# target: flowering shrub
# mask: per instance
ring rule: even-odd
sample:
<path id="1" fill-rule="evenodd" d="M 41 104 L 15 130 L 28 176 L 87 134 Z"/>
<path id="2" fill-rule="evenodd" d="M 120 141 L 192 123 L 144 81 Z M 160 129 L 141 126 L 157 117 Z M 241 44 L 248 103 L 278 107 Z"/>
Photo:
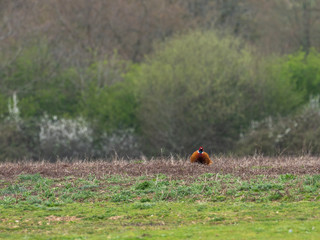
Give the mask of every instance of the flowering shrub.
<path id="1" fill-rule="evenodd" d="M 123 157 L 137 157 L 141 155 L 141 153 L 139 150 L 138 138 L 134 132 L 134 129 L 122 129 L 124 130 L 120 130 L 114 131 L 115 132 L 109 134 L 105 133 L 103 133 L 99 140 L 99 145 L 98 143 L 94 150 L 94 155 L 101 157 L 106 157 L 104 156 L 109 155 Z"/>
<path id="2" fill-rule="evenodd" d="M 138 156 L 138 140 L 133 129 L 126 129 L 118 130 L 108 133 L 101 131 L 94 131 L 90 124 L 82 117 L 72 118 L 74 119 L 59 118 L 56 116 L 50 116 L 46 114 L 39 119 L 35 118 L 21 119 L 18 104 L 18 99 L 15 93 L 8 102 L 8 115 L 0 124 L 0 160 L 15 159 L 48 159 L 53 160 L 59 157 L 88 157 L 99 158 L 97 157 L 109 158 L 116 155 L 122 157 L 131 156 Z"/>
<path id="3" fill-rule="evenodd" d="M 65 119 L 63 118 L 59 119 L 55 116 L 51 118 L 47 115 L 44 115 L 40 121 L 40 130 L 39 135 L 41 152 L 45 158 L 53 158 L 57 156 L 64 157 L 71 157 L 78 156 L 90 155 L 92 140 L 93 142 L 92 131 L 88 123 L 84 119 L 80 117 L 73 119 Z"/>
<path id="4" fill-rule="evenodd" d="M 91 157 L 95 158 L 100 157 L 107 158 L 116 155 L 121 157 L 137 155 L 138 144 L 133 129 L 119 130 L 109 134 L 103 133 L 98 136 L 93 131 L 89 123 L 81 117 L 73 119 L 68 119 L 53 117 L 46 115 L 41 119 L 39 137 L 42 156 L 47 159 L 52 159 L 58 156 L 61 157 Z"/>
<path id="5" fill-rule="evenodd" d="M 253 122 L 248 132 L 243 135 L 238 143 L 238 153 L 245 154 L 249 154 L 260 153 L 268 155 L 283 154 L 299 155 L 306 154 L 320 154 L 320 113 L 319 96 L 311 99 L 309 103 L 301 110 L 293 116 L 273 118 L 269 117 L 260 122 Z"/>

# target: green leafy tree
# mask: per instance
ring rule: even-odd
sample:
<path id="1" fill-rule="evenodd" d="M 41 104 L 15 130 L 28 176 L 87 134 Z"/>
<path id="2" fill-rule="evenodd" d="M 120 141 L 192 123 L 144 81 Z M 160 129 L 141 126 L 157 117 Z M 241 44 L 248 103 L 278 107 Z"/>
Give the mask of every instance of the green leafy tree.
<path id="1" fill-rule="evenodd" d="M 81 112 L 93 125 L 98 132 L 102 133 L 106 132 L 110 133 L 117 130 L 124 129 L 135 129 L 137 125 L 136 115 L 136 108 L 137 104 L 132 81 L 126 74 L 130 75 L 134 68 L 134 66 L 129 64 L 128 62 L 119 60 L 115 55 L 114 58 L 109 60 L 97 61 L 92 64 L 86 69 L 85 78 L 88 79 L 85 85 L 85 89 L 82 93 L 81 98 Z"/>
<path id="2" fill-rule="evenodd" d="M 82 112 L 86 118 L 93 122 L 96 127 L 100 131 L 104 131 L 111 132 L 114 130 L 121 129 L 132 128 L 136 127 L 136 118 L 135 114 L 136 106 L 136 102 L 131 85 L 127 82 L 121 82 L 109 86 L 105 86 L 101 88 L 93 84 L 83 93 Z"/>
<path id="3" fill-rule="evenodd" d="M 81 92 L 79 85 L 79 75 L 76 70 L 72 68 L 65 69 L 51 56 L 49 47 L 44 43 L 40 43 L 39 46 L 31 46 L 24 49 L 22 51 L 11 64 L 5 66 L 1 72 L 2 78 L 0 79 L 2 87 L 0 91 L 4 96 L 9 97 L 15 92 L 18 96 L 19 100 L 19 106 L 22 118 L 39 117 L 46 113 L 53 115 L 64 115 L 73 116 L 77 114 L 79 99 Z"/>
<path id="4" fill-rule="evenodd" d="M 138 118 L 140 122 L 142 136 L 145 140 L 145 151 L 153 154 L 162 151 L 169 153 L 185 153 L 203 144 L 208 151 L 221 152 L 231 151 L 242 130 L 248 126 L 252 119 L 260 119 L 272 113 L 281 111 L 281 104 L 285 104 L 287 100 L 291 98 L 292 90 L 286 90 L 284 86 L 277 88 L 275 78 L 264 76 L 265 68 L 258 65 L 250 50 L 238 39 L 228 36 L 221 36 L 217 33 L 211 31 L 205 32 L 197 31 L 182 36 L 178 36 L 159 46 L 156 51 L 141 68 L 135 78 L 138 90 L 139 105 Z M 276 88 L 276 99 L 272 99 L 269 95 Z M 282 93 L 287 99 L 282 99 Z"/>
<path id="5" fill-rule="evenodd" d="M 302 94 L 304 99 L 304 102 L 308 102 L 311 96 L 315 96 L 320 94 L 320 55 L 318 51 L 313 48 L 311 48 L 308 55 L 303 51 L 299 51 L 293 54 L 284 57 L 285 59 L 282 65 L 282 72 L 283 76 L 287 77 L 294 88 L 296 92 Z"/>

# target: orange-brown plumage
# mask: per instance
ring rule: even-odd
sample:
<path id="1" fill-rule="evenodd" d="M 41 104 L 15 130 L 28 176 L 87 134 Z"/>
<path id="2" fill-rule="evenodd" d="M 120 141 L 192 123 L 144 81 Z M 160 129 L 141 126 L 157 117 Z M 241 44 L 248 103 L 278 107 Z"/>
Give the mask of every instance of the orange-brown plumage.
<path id="1" fill-rule="evenodd" d="M 209 156 L 206 152 L 204 152 L 202 147 L 200 147 L 199 150 L 195 151 L 191 156 L 190 159 L 191 163 L 197 162 L 198 163 L 209 165 L 213 163 Z"/>

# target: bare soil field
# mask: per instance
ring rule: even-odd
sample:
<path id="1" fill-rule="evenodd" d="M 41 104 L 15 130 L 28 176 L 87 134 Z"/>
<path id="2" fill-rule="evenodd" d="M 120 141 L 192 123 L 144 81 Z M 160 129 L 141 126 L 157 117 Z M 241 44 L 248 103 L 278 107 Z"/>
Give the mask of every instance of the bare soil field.
<path id="1" fill-rule="evenodd" d="M 308 174 L 312 175 L 316 174 L 320 174 L 320 158 L 307 156 L 297 157 L 267 157 L 258 156 L 254 157 L 237 158 L 225 157 L 213 158 L 214 163 L 208 166 L 197 164 L 191 164 L 188 159 L 175 159 L 135 160 L 127 161 L 123 160 L 103 161 L 105 160 L 91 161 L 84 161 L 75 159 L 71 161 L 59 161 L 52 163 L 44 161 L 40 162 L 33 162 L 23 161 L 14 163 L 6 162 L 0 163 L 0 179 L 12 179 L 21 174 L 31 174 L 40 173 L 43 177 L 58 178 L 67 176 L 84 177 L 92 174 L 98 178 L 107 175 L 118 175 L 139 176 L 143 175 L 147 176 L 151 176 L 159 174 L 164 174 L 173 179 L 186 179 L 196 177 L 206 173 L 230 174 L 246 179 L 259 175 L 263 175 L 272 177 L 282 174 L 304 175 Z"/>

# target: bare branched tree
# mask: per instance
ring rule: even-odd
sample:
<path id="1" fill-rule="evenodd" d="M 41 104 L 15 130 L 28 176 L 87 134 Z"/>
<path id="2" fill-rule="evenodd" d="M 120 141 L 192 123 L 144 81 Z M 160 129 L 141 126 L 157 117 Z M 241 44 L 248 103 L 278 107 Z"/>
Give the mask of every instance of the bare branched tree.
<path id="1" fill-rule="evenodd" d="M 257 13 L 256 20 L 259 30 L 256 44 L 261 47 L 259 48 L 266 53 L 274 52 L 281 53 L 289 53 L 297 50 L 301 47 L 307 54 L 312 46 L 319 49 L 320 45 L 319 43 L 320 37 L 320 1 L 316 0 L 274 0 L 270 1 L 264 0 L 257 3 L 256 1 L 252 1 L 252 5 Z"/>

